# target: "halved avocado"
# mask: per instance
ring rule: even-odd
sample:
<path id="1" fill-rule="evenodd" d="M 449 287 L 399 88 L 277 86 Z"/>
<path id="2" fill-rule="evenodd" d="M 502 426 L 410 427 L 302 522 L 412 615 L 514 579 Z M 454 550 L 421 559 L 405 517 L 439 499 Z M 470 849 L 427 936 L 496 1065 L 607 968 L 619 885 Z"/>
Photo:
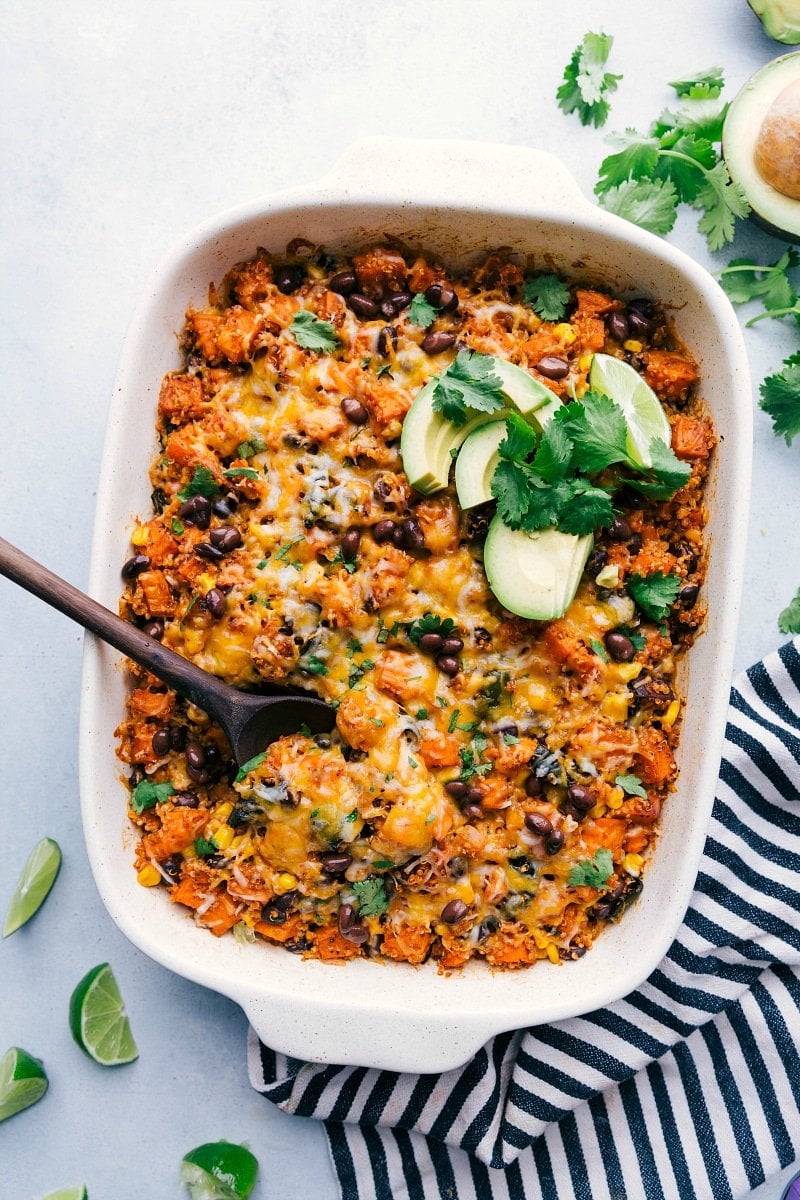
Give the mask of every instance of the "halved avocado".
<path id="1" fill-rule="evenodd" d="M 739 92 L 731 104 L 724 124 L 722 144 L 724 157 L 731 177 L 741 185 L 750 204 L 752 220 L 772 235 L 790 242 L 800 242 L 800 51 L 779 57 L 756 72 Z"/>
<path id="2" fill-rule="evenodd" d="M 416 396 L 403 422 L 400 447 L 404 470 L 412 487 L 426 494 L 445 488 L 448 484 L 453 455 L 473 431 L 504 416 L 507 410 L 479 414 L 462 426 L 456 426 L 433 409 L 433 396 L 436 380 L 431 380 Z M 543 411 L 551 404 L 560 405 L 558 398 L 525 370 L 498 358 L 493 358 L 492 371 L 501 378 L 503 392 L 511 408 L 541 428 L 536 416 L 537 409 Z"/>
<path id="3" fill-rule="evenodd" d="M 490 524 L 484 548 L 484 566 L 491 590 L 505 608 L 525 618 L 546 621 L 563 616 L 576 592 L 593 544 L 592 535 L 580 537 L 552 529 L 547 529 L 531 533 L 511 530 L 497 514 Z"/>
<path id="4" fill-rule="evenodd" d="M 766 34 L 776 40 L 788 44 L 800 44 L 800 0 L 748 0 L 749 5 L 759 18 Z"/>
<path id="5" fill-rule="evenodd" d="M 499 460 L 498 447 L 507 435 L 506 421 L 494 421 L 472 432 L 462 445 L 456 460 L 455 481 L 459 503 L 462 509 L 469 509 L 492 500 L 491 482 Z"/>

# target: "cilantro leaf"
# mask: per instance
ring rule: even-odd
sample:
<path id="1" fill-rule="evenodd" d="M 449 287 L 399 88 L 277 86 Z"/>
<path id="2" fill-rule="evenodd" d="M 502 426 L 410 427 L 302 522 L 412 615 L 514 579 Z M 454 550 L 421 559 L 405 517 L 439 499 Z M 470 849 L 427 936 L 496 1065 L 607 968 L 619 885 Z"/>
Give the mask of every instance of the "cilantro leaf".
<path id="1" fill-rule="evenodd" d="M 609 663 L 610 660 L 605 647 L 603 643 L 596 639 L 589 639 L 589 645 L 593 653 L 605 663 Z"/>
<path id="2" fill-rule="evenodd" d="M 700 94 L 693 97 L 687 95 L 676 112 L 664 112 L 659 119 L 659 123 L 713 142 L 720 142 L 722 135 L 722 129 L 728 106 L 718 98 Z"/>
<path id="3" fill-rule="evenodd" d="M 549 421 L 545 429 L 533 461 L 534 468 L 542 479 L 548 482 L 553 482 L 564 478 L 569 468 L 573 450 L 573 444 L 566 426 L 563 422 Z"/>
<path id="4" fill-rule="evenodd" d="M 237 467 L 224 470 L 223 475 L 227 478 L 234 478 L 241 477 L 253 480 L 258 480 L 259 476 L 256 469 L 249 467 Z"/>
<path id="5" fill-rule="evenodd" d="M 256 755 L 241 765 L 235 777 L 235 782 L 242 782 L 248 773 L 254 770 L 264 761 L 267 752 L 265 751 Z"/>
<path id="6" fill-rule="evenodd" d="M 526 460 L 536 447 L 537 436 L 533 429 L 522 417 L 515 413 L 509 413 L 506 419 L 506 438 L 498 445 L 498 454 L 502 459 L 515 460 Z"/>
<path id="7" fill-rule="evenodd" d="M 157 783 L 144 779 L 137 784 L 131 795 L 131 803 L 135 813 L 140 814 L 147 809 L 170 798 L 176 790 L 170 782 Z"/>
<path id="8" fill-rule="evenodd" d="M 791 246 L 774 264 L 759 264 L 745 258 L 733 259 L 720 274 L 720 285 L 734 304 L 742 304 L 754 299 L 760 299 L 767 310 L 780 310 L 791 308 L 797 301 L 797 293 L 788 276 L 787 272 L 800 266 L 800 254 Z"/>
<path id="9" fill-rule="evenodd" d="M 588 391 L 581 400 L 562 407 L 554 416 L 554 423 L 560 424 L 574 444 L 573 460 L 580 470 L 587 473 L 602 470 L 610 464 L 627 461 L 627 424 L 622 409 L 607 396 Z"/>
<path id="10" fill-rule="evenodd" d="M 408 635 L 413 644 L 418 646 L 423 635 L 430 633 L 436 633 L 444 638 L 452 636 L 458 632 L 454 619 L 447 617 L 443 618 L 436 614 L 427 611 L 422 617 L 412 623 L 408 629 Z"/>
<path id="11" fill-rule="evenodd" d="M 785 438 L 787 445 L 792 445 L 793 438 L 800 435 L 800 351 L 786 359 L 781 371 L 765 378 L 760 387 L 761 398 L 760 407 L 772 418 L 774 435 Z"/>
<path id="12" fill-rule="evenodd" d="M 609 493 L 602 488 L 596 487 L 583 480 L 573 480 L 569 494 L 562 502 L 562 507 L 557 522 L 558 528 L 564 532 L 581 536 L 591 533 L 600 526 L 608 526 L 613 519 L 614 511 Z"/>
<path id="13" fill-rule="evenodd" d="M 334 327 L 330 322 L 322 320 L 308 310 L 300 309 L 294 316 L 289 329 L 298 345 L 304 349 L 331 352 L 337 349 L 340 343 Z"/>
<path id="14" fill-rule="evenodd" d="M 796 634 L 800 633 L 800 589 L 799 589 L 788 606 L 781 611 L 778 618 L 778 626 L 781 632 L 785 634 Z"/>
<path id="15" fill-rule="evenodd" d="M 491 482 L 491 491 L 498 503 L 498 512 L 503 520 L 511 529 L 516 530 L 522 527 L 532 506 L 532 493 L 536 486 L 536 474 L 528 464 L 506 460 L 501 460 L 496 469 Z"/>
<path id="16" fill-rule="evenodd" d="M 543 274 L 525 280 L 523 288 L 523 302 L 546 321 L 562 321 L 570 298 L 569 290 L 556 274 Z"/>
<path id="17" fill-rule="evenodd" d="M 329 672 L 327 665 L 317 656 L 312 653 L 302 664 L 302 668 L 312 675 L 327 676 Z"/>
<path id="18" fill-rule="evenodd" d="M 742 187 L 738 182 L 731 180 L 725 161 L 721 161 L 711 170 L 706 172 L 706 180 L 693 202 L 694 206 L 704 210 L 704 214 L 698 224 L 698 230 L 706 236 L 709 251 L 720 250 L 724 244 L 733 240 L 736 219 L 746 217 L 750 211 L 750 206 Z"/>
<path id="19" fill-rule="evenodd" d="M 703 185 L 705 173 L 717 164 L 717 153 L 709 140 L 689 134 L 681 134 L 677 131 L 661 138 L 661 150 L 652 175 L 656 178 L 672 181 L 681 202 L 694 203 Z"/>
<path id="20" fill-rule="evenodd" d="M 724 85 L 723 71 L 722 67 L 712 67 L 687 78 L 669 82 L 669 86 L 673 88 L 679 97 L 696 97 L 698 89 L 704 89 L 708 92 L 714 91 L 716 95 L 719 95 Z"/>
<path id="21" fill-rule="evenodd" d="M 413 298 L 408 310 L 408 320 L 413 324 L 423 328 L 429 327 L 437 317 L 438 313 L 436 309 L 427 301 L 423 293 L 416 293 Z"/>
<path id="22" fill-rule="evenodd" d="M 198 856 L 202 858 L 208 857 L 218 851 L 219 847 L 214 838 L 206 839 L 203 837 L 198 837 L 194 842 L 194 848 Z"/>
<path id="23" fill-rule="evenodd" d="M 642 179 L 638 181 L 630 180 L 608 190 L 601 196 L 601 203 L 607 210 L 661 236 L 670 232 L 676 220 L 678 195 L 671 181 Z"/>
<path id="24" fill-rule="evenodd" d="M 236 451 L 236 457 L 241 458 L 248 459 L 259 453 L 267 449 L 266 443 L 260 437 L 253 435 L 247 440 L 238 445 Z"/>
<path id="25" fill-rule="evenodd" d="M 646 179 L 652 177 L 659 157 L 659 139 L 637 133 L 636 129 L 626 128 L 625 133 L 609 135 L 606 139 L 608 144 L 617 148 L 617 153 L 607 156 L 600 165 L 599 178 L 594 190 L 596 194 L 600 195 L 630 179 Z"/>
<path id="26" fill-rule="evenodd" d="M 607 118 L 609 107 L 606 95 L 616 90 L 618 82 L 623 76 L 610 74 L 604 70 L 613 42 L 613 36 L 588 32 L 574 51 L 563 73 L 564 81 L 557 90 L 556 96 L 559 107 L 566 113 L 577 112 L 583 126 L 593 123 L 597 127 L 601 126 Z"/>
<path id="27" fill-rule="evenodd" d="M 668 615 L 682 585 L 682 581 L 678 576 L 658 571 L 645 576 L 635 573 L 630 576 L 627 582 L 627 591 L 645 615 L 656 621 L 663 621 Z"/>
<path id="28" fill-rule="evenodd" d="M 691 475 L 691 464 L 678 459 L 671 447 L 659 438 L 651 439 L 649 450 L 652 464 L 649 469 L 641 468 L 645 473 L 645 478 L 631 477 L 627 482 L 642 494 L 655 499 L 668 499 L 687 482 Z"/>
<path id="29" fill-rule="evenodd" d="M 611 851 L 607 849 L 598 849 L 591 860 L 585 860 L 572 867 L 568 879 L 569 886 L 590 886 L 599 890 L 606 886 L 608 880 L 614 872 L 613 857 Z"/>
<path id="30" fill-rule="evenodd" d="M 643 785 L 642 780 L 636 774 L 623 775 L 616 775 L 615 782 L 627 795 L 632 795 L 644 798 L 647 798 L 647 792 Z"/>
<path id="31" fill-rule="evenodd" d="M 364 917 L 381 915 L 389 908 L 389 902 L 382 878 L 373 876 L 353 884 L 353 890 L 356 894 L 359 908 L 359 916 Z"/>
<path id="32" fill-rule="evenodd" d="M 195 495 L 201 495 L 209 498 L 217 495 L 221 490 L 215 480 L 211 471 L 206 466 L 196 466 L 191 480 L 177 493 L 179 500 L 184 501 Z"/>
<path id="33" fill-rule="evenodd" d="M 493 371 L 493 361 L 491 356 L 462 350 L 448 367 L 437 379 L 434 387 L 432 407 L 457 426 L 465 424 L 470 416 L 468 409 L 490 413 L 505 407 L 501 380 Z"/>

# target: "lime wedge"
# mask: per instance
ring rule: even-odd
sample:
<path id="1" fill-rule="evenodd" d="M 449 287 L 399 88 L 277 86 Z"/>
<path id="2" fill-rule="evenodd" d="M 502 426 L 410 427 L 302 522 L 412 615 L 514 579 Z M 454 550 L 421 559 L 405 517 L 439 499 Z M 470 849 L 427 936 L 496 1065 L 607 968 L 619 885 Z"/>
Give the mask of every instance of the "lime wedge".
<path id="1" fill-rule="evenodd" d="M 42 1200 L 88 1200 L 88 1194 L 85 1186 L 77 1186 L 79 1187 L 66 1188 L 53 1192 L 42 1198 Z"/>
<path id="2" fill-rule="evenodd" d="M 185 1155 L 181 1167 L 181 1181 L 186 1184 L 193 1200 L 247 1200 L 254 1188 L 258 1171 L 258 1162 L 247 1146 L 221 1141 L 201 1145 Z"/>
<path id="3" fill-rule="evenodd" d="M 622 409 L 628 425 L 627 448 L 632 459 L 639 465 L 647 467 L 653 465 L 649 446 L 653 439 L 661 439 L 668 447 L 671 443 L 671 427 L 658 397 L 633 367 L 625 361 L 603 354 L 595 354 L 590 368 L 589 382 L 592 389 L 608 396 Z"/>
<path id="4" fill-rule="evenodd" d="M 70 1001 L 69 1018 L 72 1035 L 79 1046 L 96 1062 L 104 1066 L 122 1065 L 137 1059 L 138 1052 L 115 978 L 109 964 L 103 963 L 90 970 L 73 991 Z"/>
<path id="5" fill-rule="evenodd" d="M 48 1080 L 42 1062 L 18 1047 L 11 1047 L 0 1061 L 0 1122 L 29 1107 L 41 1099 L 48 1087 Z"/>
<path id="6" fill-rule="evenodd" d="M 34 848 L 26 862 L 11 898 L 4 923 L 2 937 L 7 937 L 21 927 L 38 911 L 52 888 L 60 868 L 62 856 L 58 844 L 50 838 L 43 838 Z"/>

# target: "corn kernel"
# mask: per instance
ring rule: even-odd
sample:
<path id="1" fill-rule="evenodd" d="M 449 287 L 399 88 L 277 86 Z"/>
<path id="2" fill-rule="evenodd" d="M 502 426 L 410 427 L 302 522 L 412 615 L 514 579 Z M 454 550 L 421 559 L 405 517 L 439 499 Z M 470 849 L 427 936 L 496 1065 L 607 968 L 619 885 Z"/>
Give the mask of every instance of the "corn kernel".
<path id="1" fill-rule="evenodd" d="M 534 929 L 531 932 L 535 943 L 538 949 L 545 950 L 548 945 L 551 944 L 549 938 L 538 930 Z"/>
<path id="2" fill-rule="evenodd" d="M 274 886 L 276 894 L 281 895 L 293 890 L 297 883 L 297 879 L 295 875 L 288 872 L 283 872 L 278 876 Z"/>
<path id="3" fill-rule="evenodd" d="M 600 707 L 603 714 L 610 720 L 616 723 L 623 723 L 627 718 L 630 699 L 628 696 L 622 693 L 610 693 L 604 697 Z"/>
<path id="4" fill-rule="evenodd" d="M 587 353 L 580 356 L 578 363 L 579 367 L 582 372 L 588 372 L 591 366 L 594 355 L 591 353 Z M 575 335 L 573 334 L 573 341 Z"/>
<path id="5" fill-rule="evenodd" d="M 196 582 L 199 589 L 205 595 L 216 586 L 216 581 L 214 576 L 208 572 L 202 572 L 197 578 Z"/>
<path id="6" fill-rule="evenodd" d="M 246 832 L 235 836 L 233 839 L 229 848 L 235 852 L 240 851 L 249 836 Z"/>
<path id="7" fill-rule="evenodd" d="M 150 887 L 157 886 L 161 881 L 161 876 L 158 870 L 151 864 L 147 864 L 137 873 L 137 880 L 140 885 L 144 887 Z"/>
<path id="8" fill-rule="evenodd" d="M 639 341 L 635 339 L 628 339 L 623 344 L 624 349 L 633 353 L 637 353 L 641 351 L 644 345 Z"/>
<path id="9" fill-rule="evenodd" d="M 680 701 L 676 699 L 672 701 L 667 710 L 661 719 L 662 726 L 670 727 L 674 724 L 678 717 L 680 712 Z"/>
<path id="10" fill-rule="evenodd" d="M 460 899 L 468 905 L 472 904 L 475 898 L 474 890 L 468 880 L 463 881 L 452 885 L 448 890 L 448 894 L 451 894 L 455 898 Z"/>
<path id="11" fill-rule="evenodd" d="M 589 811 L 588 815 L 593 818 L 596 818 L 604 816 L 607 810 L 607 805 L 603 802 L 597 802 Z"/>
<path id="12" fill-rule="evenodd" d="M 137 526 L 131 536 L 131 542 L 135 547 L 140 548 L 146 545 L 148 540 L 148 532 L 146 527 L 142 526 Z"/>
<path id="13" fill-rule="evenodd" d="M 622 681 L 627 683 L 638 677 L 643 669 L 640 663 L 631 662 L 629 663 L 621 663 L 617 664 L 616 671 L 618 678 Z"/>
<path id="14" fill-rule="evenodd" d="M 547 956 L 553 964 L 558 964 L 560 960 L 558 949 L 555 943 L 549 942 L 545 948 Z"/>
<path id="15" fill-rule="evenodd" d="M 222 825 L 214 835 L 214 839 L 217 845 L 220 850 L 226 850 L 231 846 L 234 836 L 234 831 L 229 825 Z"/>
<path id="16" fill-rule="evenodd" d="M 216 806 L 212 814 L 214 818 L 221 822 L 226 822 L 228 818 L 233 810 L 233 804 L 230 802 L 223 802 Z"/>
<path id="17" fill-rule="evenodd" d="M 195 850 L 193 845 L 188 845 L 182 852 L 184 860 L 191 860 L 197 858 L 197 854 Z"/>
<path id="18" fill-rule="evenodd" d="M 575 340 L 575 335 L 570 324 L 565 322 L 562 322 L 555 325 L 553 329 L 555 336 L 562 340 L 569 339 L 570 343 Z"/>
<path id="19" fill-rule="evenodd" d="M 202 650 L 205 642 L 205 631 L 201 629 L 194 629 L 190 628 L 184 630 L 184 647 L 187 653 L 191 655 L 198 653 Z"/>
<path id="20" fill-rule="evenodd" d="M 608 807 L 613 810 L 616 810 L 620 808 L 624 802 L 625 794 L 621 787 L 615 787 L 607 798 Z"/>
<path id="21" fill-rule="evenodd" d="M 622 867 L 625 872 L 631 876 L 638 877 L 644 864 L 644 860 L 642 856 L 636 853 L 629 853 L 624 856 L 622 863 Z"/>

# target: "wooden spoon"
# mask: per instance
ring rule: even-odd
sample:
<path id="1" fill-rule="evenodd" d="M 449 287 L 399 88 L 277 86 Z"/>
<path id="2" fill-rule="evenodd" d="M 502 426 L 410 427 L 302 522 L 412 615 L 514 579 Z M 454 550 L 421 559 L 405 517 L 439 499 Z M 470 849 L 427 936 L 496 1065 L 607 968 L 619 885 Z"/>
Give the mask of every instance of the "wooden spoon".
<path id="1" fill-rule="evenodd" d="M 58 610 L 147 669 L 191 702 L 206 711 L 224 730 L 236 761 L 240 766 L 284 734 L 296 732 L 304 724 L 313 732 L 328 732 L 335 724 L 335 711 L 329 704 L 309 694 L 293 693 L 271 686 L 272 695 L 247 694 L 238 690 L 193 664 L 96 602 L 0 537 L 0 573 Z"/>

